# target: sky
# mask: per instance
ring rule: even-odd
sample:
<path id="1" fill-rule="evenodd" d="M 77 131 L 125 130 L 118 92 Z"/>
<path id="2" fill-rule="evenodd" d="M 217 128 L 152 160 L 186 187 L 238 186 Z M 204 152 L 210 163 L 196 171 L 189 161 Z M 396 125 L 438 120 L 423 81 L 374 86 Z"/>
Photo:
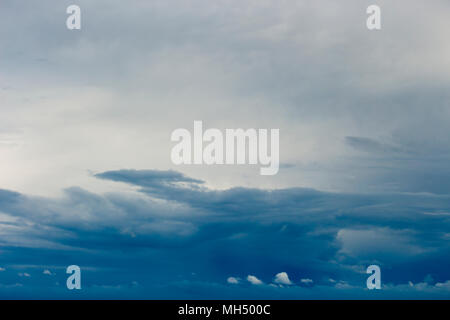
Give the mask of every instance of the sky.
<path id="1" fill-rule="evenodd" d="M 204 298 L 233 299 L 448 299 L 450 295 L 450 134 L 450 93 L 450 48 L 445 31 L 450 28 L 448 1 L 349 1 L 217 0 L 43 1 L 1 0 L 0 13 L 0 298 L 51 299 L 200 299 Z M 170 161 L 171 133 L 179 127 L 192 131 L 194 120 L 202 120 L 205 128 L 276 128 L 280 130 L 280 172 L 275 176 L 261 176 L 257 165 L 175 165 Z M 375 3 L 382 9 L 382 30 L 370 32 L 366 27 L 366 8 Z M 381 266 L 382 290 L 366 290 L 366 268 L 373 263 Z M 74 264 L 82 269 L 82 290 L 67 290 L 65 267 Z M 66 8 L 73 3 L 81 7 L 81 30 L 66 29 Z"/>

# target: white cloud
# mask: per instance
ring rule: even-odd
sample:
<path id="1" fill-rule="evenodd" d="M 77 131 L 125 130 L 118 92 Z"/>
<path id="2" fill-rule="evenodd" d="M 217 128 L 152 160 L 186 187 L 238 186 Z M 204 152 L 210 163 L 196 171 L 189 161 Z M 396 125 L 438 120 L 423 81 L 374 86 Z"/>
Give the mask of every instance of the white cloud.
<path id="1" fill-rule="evenodd" d="M 228 283 L 233 284 L 238 284 L 240 281 L 240 279 L 235 277 L 229 277 L 227 280 Z"/>
<path id="2" fill-rule="evenodd" d="M 280 284 L 291 285 L 292 283 L 289 278 L 287 273 L 285 272 L 279 272 L 275 277 L 274 282 L 278 284 Z"/>
<path id="3" fill-rule="evenodd" d="M 250 283 L 256 285 L 260 285 L 264 283 L 256 277 L 252 275 L 248 275 L 247 278 L 247 279 Z"/>
<path id="4" fill-rule="evenodd" d="M 349 282 L 344 281 L 339 281 L 339 282 L 335 284 L 335 288 L 340 289 L 349 289 L 354 287 L 352 286 L 348 283 Z"/>
<path id="5" fill-rule="evenodd" d="M 43 271 L 43 274 L 49 275 L 53 275 L 51 271 L 47 269 Z"/>
<path id="6" fill-rule="evenodd" d="M 304 279 L 299 280 L 302 282 L 300 283 L 308 284 L 312 284 L 313 282 L 313 280 L 311 279 L 306 278 Z"/>
<path id="7" fill-rule="evenodd" d="M 437 283 L 436 282 L 435 287 L 440 288 L 446 289 L 450 290 L 450 280 L 447 281 L 443 283 Z"/>
<path id="8" fill-rule="evenodd" d="M 405 290 L 403 289 L 408 288 L 413 289 L 417 291 L 431 292 L 436 290 L 445 291 L 450 291 L 450 280 L 448 280 L 444 282 L 439 282 L 435 284 L 434 285 L 429 282 L 425 282 L 413 283 L 412 281 L 408 281 L 407 285 L 402 284 L 398 285 L 395 285 L 389 284 L 385 286 L 386 288 L 391 290 L 400 289 Z"/>
<path id="9" fill-rule="evenodd" d="M 25 272 L 26 273 L 19 273 L 17 274 L 21 277 L 31 277 L 31 275 L 30 274 Z"/>
<path id="10" fill-rule="evenodd" d="M 2 272 L 6 270 L 5 268 L 1 267 L 0 268 L 0 272 Z"/>

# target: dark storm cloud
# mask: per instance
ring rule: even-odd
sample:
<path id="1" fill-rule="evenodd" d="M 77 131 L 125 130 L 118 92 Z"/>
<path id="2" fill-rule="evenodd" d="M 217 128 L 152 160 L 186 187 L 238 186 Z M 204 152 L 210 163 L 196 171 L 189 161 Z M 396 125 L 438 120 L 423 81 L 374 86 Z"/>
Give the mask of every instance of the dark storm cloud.
<path id="1" fill-rule="evenodd" d="M 46 288 L 50 285 L 40 274 L 45 269 L 52 269 L 60 283 L 45 294 L 38 290 L 33 297 L 53 295 L 64 297 L 64 266 L 73 263 L 87 268 L 83 295 L 91 297 L 123 297 L 127 293 L 134 297 L 163 297 L 204 297 L 206 287 L 212 286 L 215 297 L 239 296 L 256 297 L 293 297 L 298 294 L 328 297 L 369 297 L 365 291 L 365 268 L 372 263 L 381 264 L 387 296 L 446 296 L 445 282 L 449 279 L 449 253 L 450 203 L 447 196 L 398 194 L 392 195 L 367 195 L 326 193 L 308 189 L 295 188 L 272 190 L 241 188 L 214 190 L 204 187 L 202 182 L 173 171 L 141 170 L 119 170 L 100 173 L 96 177 L 126 183 L 140 188 L 138 194 L 112 193 L 99 195 L 77 188 L 67 189 L 64 197 L 58 199 L 38 198 L 4 190 L 0 192 L 2 260 L 6 271 L 0 274 L 0 281 L 10 285 L 21 283 L 13 291 L 27 297 L 29 287 Z M 253 288 L 250 284 L 226 285 L 228 276 L 244 278 L 249 274 L 255 275 L 265 283 L 262 289 Z M 281 290 L 267 286 L 280 271 L 287 272 L 296 289 Z M 420 284 L 429 273 L 433 278 L 432 283 L 418 287 L 406 285 L 410 281 Z M 303 288 L 300 279 L 314 279 L 311 288 Z M 18 277 L 20 271 L 32 275 L 25 279 Z M 397 292 L 402 284 L 409 290 Z M 2 288 L 3 295 L 8 289 Z"/>

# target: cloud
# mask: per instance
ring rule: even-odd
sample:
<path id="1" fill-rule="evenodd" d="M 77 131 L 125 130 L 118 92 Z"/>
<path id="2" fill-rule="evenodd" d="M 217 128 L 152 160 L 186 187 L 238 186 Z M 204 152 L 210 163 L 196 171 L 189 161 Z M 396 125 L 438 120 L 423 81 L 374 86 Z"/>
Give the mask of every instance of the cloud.
<path id="1" fill-rule="evenodd" d="M 2 272 L 6 270 L 5 268 L 1 267 L 0 268 L 0 272 Z"/>
<path id="2" fill-rule="evenodd" d="M 364 257 L 376 257 L 382 260 L 389 254 L 392 258 L 404 256 L 412 256 L 425 253 L 425 248 L 420 247 L 420 244 L 416 244 L 411 230 L 393 230 L 389 228 L 372 228 L 368 230 L 357 230 L 343 229 L 339 230 L 336 237 L 341 243 L 341 247 L 340 252 L 350 255 Z"/>
<path id="3" fill-rule="evenodd" d="M 144 187 L 152 188 L 152 187 L 161 185 L 162 184 L 189 183 L 201 184 L 203 181 L 197 179 L 193 179 L 186 176 L 179 172 L 170 170 L 169 171 L 149 170 L 122 170 L 118 171 L 110 171 L 101 173 L 94 175 L 98 178 L 122 182 L 130 183 Z"/>
<path id="4" fill-rule="evenodd" d="M 24 272 L 25 273 L 19 273 L 17 274 L 21 277 L 30 277 L 32 276 L 28 273 Z"/>
<path id="5" fill-rule="evenodd" d="M 443 283 L 437 283 L 436 282 L 435 287 L 440 288 L 446 289 L 450 291 L 450 280 L 448 280 Z"/>
<path id="6" fill-rule="evenodd" d="M 53 273 L 49 270 L 47 269 L 43 271 L 43 274 L 48 275 L 53 275 Z"/>
<path id="7" fill-rule="evenodd" d="M 247 277 L 247 281 L 254 285 L 260 285 L 264 283 L 256 277 L 252 275 L 248 275 Z"/>
<path id="8" fill-rule="evenodd" d="M 235 277 L 228 277 L 227 282 L 231 284 L 238 284 L 240 281 L 240 279 Z"/>
<path id="9" fill-rule="evenodd" d="M 277 274 L 276 275 L 274 279 L 274 283 L 288 285 L 292 285 L 292 283 L 289 278 L 287 273 L 285 272 L 281 272 Z"/>
<path id="10" fill-rule="evenodd" d="M 389 30 L 389 36 L 369 35 L 363 25 L 366 5 L 358 0 L 350 0 L 344 6 L 334 1 L 223 1 L 218 4 L 208 0 L 138 1 L 81 1 L 82 12 L 95 12 L 95 19 L 88 19 L 82 32 L 68 32 L 64 26 L 66 3 L 43 0 L 31 9 L 25 1 L 3 1 L 0 13 L 0 55 L 2 116 L 0 120 L 1 183 L 0 198 L 0 240 L 2 262 L 8 270 L 0 273 L 1 297 L 67 297 L 67 293 L 34 276 L 22 287 L 14 287 L 18 265 L 42 270 L 49 267 L 63 284 L 64 267 L 75 262 L 91 273 L 84 279 L 92 297 L 222 297 L 370 297 L 364 291 L 366 266 L 377 262 L 382 268 L 384 283 L 392 285 L 384 297 L 448 297 L 448 292 L 423 280 L 429 273 L 441 288 L 450 278 L 449 216 L 450 190 L 449 112 L 450 46 L 443 31 L 449 29 L 449 1 L 428 1 L 423 11 L 423 1 L 387 2 L 382 7 L 391 17 L 383 21 L 383 30 Z M 169 163 L 171 130 L 190 127 L 197 118 L 214 128 L 280 128 L 281 171 L 276 177 L 261 177 L 253 166 L 175 166 Z M 314 286 L 294 286 L 282 289 L 265 286 L 230 286 L 222 281 L 230 275 L 256 274 L 263 279 L 271 279 L 278 270 L 285 270 L 294 280 L 306 276 L 314 280 Z M 422 291 L 406 286 L 407 282 L 427 284 Z M 422 23 L 411 32 L 411 16 Z M 191 271 L 199 275 L 197 283 L 190 281 Z M 139 277 L 139 288 L 129 287 Z M 326 279 L 335 279 L 337 288 Z"/>
<path id="11" fill-rule="evenodd" d="M 307 1 L 285 2 L 231 1 L 218 5 L 205 0 L 195 0 L 193 5 L 183 0 L 175 0 L 176 5 L 136 2 L 132 7 L 125 3 L 102 0 L 80 4 L 83 12 L 96 12 L 95 19 L 89 19 L 89 32 L 68 33 L 62 24 L 66 4 L 43 0 L 31 15 L 27 2 L 7 2 L 0 13 L 0 35 L 4 44 L 0 59 L 0 67 L 5 75 L 0 82 L 4 107 L 0 126 L 8 146 L 0 143 L 2 154 L 2 187 L 30 194 L 56 195 L 68 180 L 84 189 L 104 192 L 104 184 L 84 175 L 87 169 L 99 172 L 120 167 L 131 168 L 177 168 L 168 163 L 170 130 L 189 126 L 197 116 L 212 127 L 253 127 L 282 128 L 281 147 L 285 169 L 271 179 L 249 176 L 248 166 L 181 167 L 183 171 L 221 189 L 238 186 L 273 188 L 301 186 L 344 192 L 430 192 L 442 194 L 450 192 L 448 138 L 447 132 L 450 120 L 447 110 L 450 48 L 439 30 L 446 30 L 449 25 L 446 15 L 450 5 L 442 1 L 427 2 L 427 10 L 418 10 L 421 2 L 413 0 L 407 8 L 395 2 L 384 3 L 383 8 L 392 16 L 382 24 L 390 33 L 374 42 L 365 28 L 357 27 L 366 8 L 362 1 L 352 0 L 344 6 L 325 0 L 323 6 Z M 412 36 L 407 28 L 411 15 L 424 22 Z M 119 11 L 121 29 L 110 32 Z M 129 113 L 123 114 L 125 104 Z"/>
<path id="12" fill-rule="evenodd" d="M 358 150 L 364 151 L 372 154 L 376 156 L 382 155 L 387 153 L 394 154 L 399 154 L 406 151 L 397 147 L 390 145 L 386 143 L 382 143 L 373 139 L 362 137 L 353 137 L 349 136 L 345 138 L 347 144 Z"/>
<path id="13" fill-rule="evenodd" d="M 96 174 L 105 182 L 125 182 L 125 191 L 96 193 L 77 187 L 66 189 L 60 197 L 39 197 L 6 190 L 0 190 L 0 239 L 3 263 L 10 269 L 31 270 L 62 270 L 75 262 L 91 276 L 84 278 L 84 287 L 95 288 L 88 296 L 118 297 L 128 291 L 133 297 L 150 296 L 165 287 L 164 297 L 195 297 L 190 288 L 199 288 L 198 297 L 212 290 L 216 297 L 228 296 L 227 289 L 219 285 L 226 279 L 228 285 L 241 279 L 229 275 L 250 274 L 246 281 L 263 284 L 260 279 L 273 278 L 274 270 L 286 270 L 275 277 L 274 283 L 285 284 L 292 282 L 290 278 L 300 278 L 300 286 L 285 286 L 282 293 L 277 293 L 280 287 L 258 286 L 262 291 L 251 291 L 245 286 L 230 286 L 236 291 L 228 297 L 253 297 L 296 296 L 299 292 L 288 288 L 297 287 L 316 292 L 318 297 L 365 297 L 366 266 L 377 263 L 381 267 L 383 284 L 390 288 L 385 297 L 412 295 L 419 296 L 418 290 L 396 288 L 409 282 L 420 283 L 431 273 L 435 283 L 445 283 L 449 278 L 448 215 L 429 213 L 450 211 L 448 196 L 427 194 L 352 194 L 332 193 L 300 188 L 262 189 L 241 187 L 220 190 L 211 188 L 198 179 L 168 171 L 144 170 L 119 170 Z M 25 285 L 36 287 L 35 295 L 65 297 L 64 292 L 50 290 L 49 284 L 39 277 L 30 277 Z M 437 296 L 446 294 L 440 288 L 431 285 L 423 294 Z M 6 271 L 0 274 L 0 282 L 12 284 L 14 280 Z M 55 272 L 55 282 L 65 283 L 64 272 Z M 21 289 L 17 287 L 17 297 L 33 297 Z M 312 291 L 300 291 L 306 297 L 311 297 Z M 139 288 L 132 287 L 133 281 L 139 281 Z M 314 278 L 314 287 L 308 280 Z M 211 286 L 221 288 L 214 291 Z M 192 273 L 197 275 L 193 282 Z"/>
<path id="14" fill-rule="evenodd" d="M 300 282 L 304 284 L 312 284 L 313 282 L 313 280 L 312 279 L 304 278 L 306 279 L 301 279 Z M 331 280 L 333 279 L 329 279 Z M 330 281 L 332 282 L 334 281 Z"/>

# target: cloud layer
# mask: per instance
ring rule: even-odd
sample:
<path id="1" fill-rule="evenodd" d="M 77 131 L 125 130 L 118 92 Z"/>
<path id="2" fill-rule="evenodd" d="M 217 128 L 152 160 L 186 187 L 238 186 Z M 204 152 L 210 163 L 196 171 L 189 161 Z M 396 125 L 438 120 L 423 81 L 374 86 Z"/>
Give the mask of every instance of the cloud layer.
<path id="1" fill-rule="evenodd" d="M 31 9 L 28 1 L 4 0 L 0 5 L 0 36 L 4 42 L 0 52 L 2 115 L 0 122 L 0 144 L 2 187 L 40 195 L 53 196 L 63 188 L 75 185 L 98 192 L 106 190 L 104 185 L 86 175 L 87 170 L 98 172 L 122 168 L 176 169 L 207 181 L 215 187 L 226 188 L 237 186 L 274 188 L 299 186 L 338 192 L 425 192 L 445 194 L 450 192 L 449 143 L 448 128 L 450 124 L 449 104 L 450 48 L 444 31 L 450 27 L 447 14 L 450 4 L 443 0 L 427 3 L 424 11 L 422 1 L 377 1 L 382 9 L 383 26 L 381 32 L 370 32 L 365 28 L 366 10 L 371 1 L 351 0 L 342 5 L 331 0 L 314 3 L 310 1 L 208 1 L 204 0 L 144 1 L 78 1 L 83 16 L 82 30 L 71 32 L 65 28 L 66 8 L 72 2 L 43 0 Z M 191 128 L 194 120 L 202 120 L 208 128 L 279 128 L 282 171 L 274 178 L 257 177 L 257 167 L 239 166 L 187 167 L 175 168 L 170 161 L 170 133 L 177 128 Z"/>
<path id="2" fill-rule="evenodd" d="M 0 192 L 1 231 L 0 238 L 4 272 L 0 273 L 0 283 L 8 286 L 0 290 L 3 296 L 9 295 L 11 285 L 18 296 L 52 296 L 75 297 L 65 291 L 65 267 L 75 263 L 83 269 L 83 297 L 164 297 L 169 298 L 204 297 L 207 291 L 209 298 L 238 297 L 294 298 L 323 297 L 346 298 L 372 297 L 365 287 L 367 265 L 376 264 L 381 266 L 383 289 L 376 297 L 447 297 L 449 293 L 446 282 L 450 279 L 448 233 L 450 221 L 449 196 L 407 194 L 369 195 L 327 193 L 310 189 L 294 188 L 270 190 L 243 188 L 216 190 L 206 187 L 203 182 L 174 171 L 140 170 L 121 170 L 99 173 L 95 177 L 129 185 L 130 192 L 95 194 L 79 188 L 66 189 L 62 198 L 42 198 L 4 190 Z M 282 284 L 283 288 L 270 287 L 269 283 Z M 255 283 L 259 289 L 247 286 Z M 238 278 L 249 280 L 247 284 Z"/>
<path id="3" fill-rule="evenodd" d="M 66 7 L 73 2 L 44 0 L 31 6 L 28 0 L 1 0 L 0 5 L 0 160 L 0 297 L 15 298 L 449 298 L 450 270 L 450 151 L 450 91 L 449 1 L 376 1 L 382 8 L 382 31 L 370 33 L 365 27 L 367 7 L 372 1 L 348 0 L 344 4 L 336 1 L 184 0 L 121 1 L 117 0 L 77 1 L 82 11 L 82 30 L 73 32 L 65 29 Z M 274 177 L 260 177 L 256 166 L 174 166 L 170 161 L 170 133 L 177 128 L 192 128 L 193 120 L 202 120 L 207 128 L 280 128 L 280 172 Z M 73 293 L 65 289 L 65 267 L 74 264 L 82 266 L 83 291 Z M 381 266 L 383 289 L 379 292 L 365 291 L 366 267 L 373 263 Z"/>

